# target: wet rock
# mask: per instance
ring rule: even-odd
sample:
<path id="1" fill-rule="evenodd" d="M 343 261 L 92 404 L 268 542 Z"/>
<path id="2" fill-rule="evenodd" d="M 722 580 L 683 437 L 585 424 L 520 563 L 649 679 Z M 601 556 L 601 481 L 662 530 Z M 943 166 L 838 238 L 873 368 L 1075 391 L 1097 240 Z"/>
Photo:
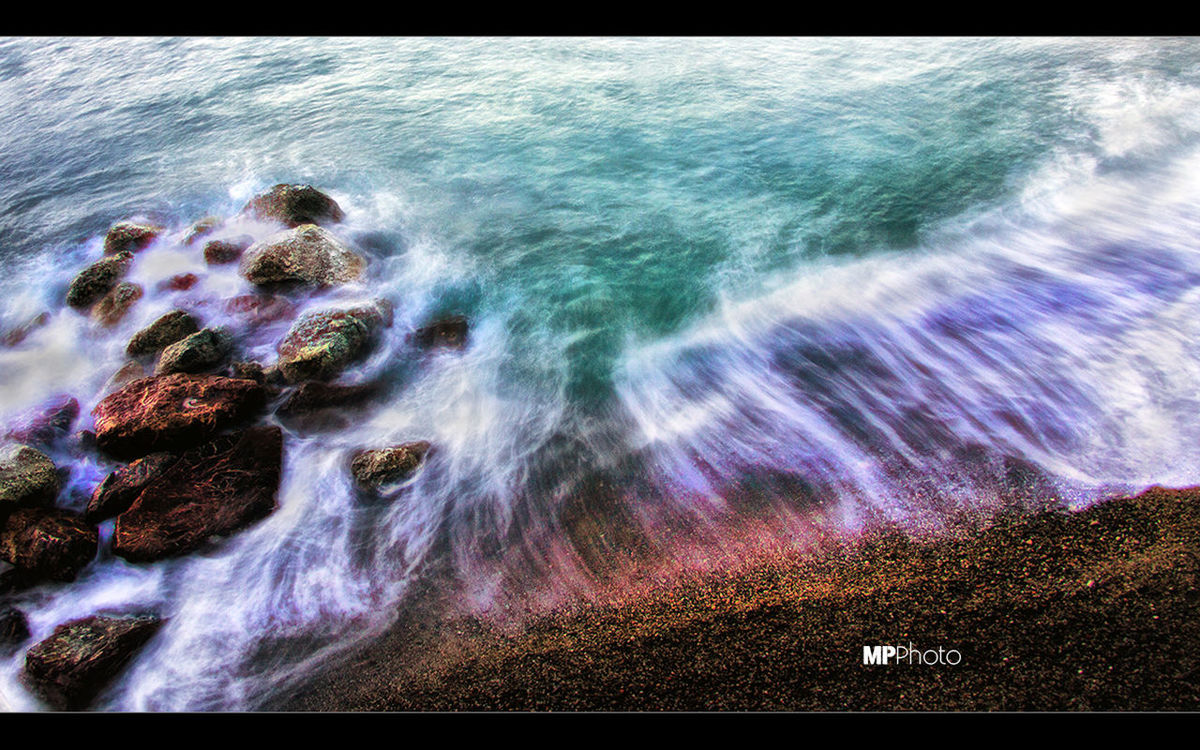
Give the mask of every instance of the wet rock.
<path id="1" fill-rule="evenodd" d="M 167 347 L 161 354 L 155 371 L 156 376 L 177 373 L 197 373 L 216 368 L 224 362 L 232 348 L 232 339 L 228 332 L 219 328 L 205 328 Z"/>
<path id="2" fill-rule="evenodd" d="M 364 401 L 377 392 L 378 386 L 374 383 L 368 383 L 349 385 L 324 383 L 317 381 L 306 381 L 299 385 L 279 408 L 276 413 L 285 417 L 302 415 L 329 408 L 350 406 Z"/>
<path id="3" fill-rule="evenodd" d="M 186 553 L 203 545 L 210 537 L 228 535 L 269 515 L 275 509 L 282 462 L 282 431 L 277 427 L 255 427 L 239 433 L 221 436 L 198 448 L 184 453 L 179 460 L 147 485 L 128 510 L 117 517 L 113 538 L 113 553 L 132 562 L 147 562 Z"/>
<path id="4" fill-rule="evenodd" d="M 106 235 L 104 243 L 104 255 L 115 255 L 122 252 L 136 253 L 148 246 L 163 232 L 164 228 L 160 226 L 130 222 L 120 222 L 112 227 Z"/>
<path id="5" fill-rule="evenodd" d="M 353 361 L 363 355 L 369 347 L 373 336 L 390 319 L 379 305 L 367 305 L 349 309 L 321 311 L 304 315 L 293 326 L 277 347 L 279 355 L 278 368 L 288 382 L 295 383 L 307 380 L 326 380 L 334 377 Z"/>
<path id="6" fill-rule="evenodd" d="M 78 515 L 59 509 L 35 508 L 22 508 L 13 512 L 0 528 L 0 557 L 12 564 L 31 580 L 73 581 L 79 571 L 95 558 L 98 548 L 98 533 Z"/>
<path id="7" fill-rule="evenodd" d="M 243 320 L 246 324 L 251 326 L 279 321 L 293 317 L 296 311 L 295 305 L 283 297 L 275 295 L 267 295 L 251 294 L 230 298 L 225 305 L 225 311 Z"/>
<path id="8" fill-rule="evenodd" d="M 15 347 L 22 343 L 28 336 L 36 330 L 46 325 L 50 319 L 50 314 L 43 311 L 26 322 L 5 332 L 0 338 L 0 345 L 7 347 Z"/>
<path id="9" fill-rule="evenodd" d="M 111 327 L 120 322 L 131 308 L 143 295 L 143 290 L 141 286 L 136 284 L 123 282 L 118 284 L 96 304 L 92 311 L 92 319 L 106 327 Z"/>
<path id="10" fill-rule="evenodd" d="M 12 607 L 0 607 L 0 655 L 7 656 L 12 654 L 16 648 L 30 637 L 27 619 L 23 612 Z"/>
<path id="11" fill-rule="evenodd" d="M 222 226 L 224 222 L 220 217 L 210 216 L 196 221 L 188 230 L 183 239 L 183 244 L 190 246 L 202 238 L 211 234 Z"/>
<path id="12" fill-rule="evenodd" d="M 417 329 L 411 336 L 410 340 L 422 349 L 443 348 L 464 349 L 467 344 L 468 323 L 466 317 L 461 315 L 453 315 L 441 319 L 427 326 Z"/>
<path id="13" fill-rule="evenodd" d="M 240 274 L 251 282 L 258 285 L 281 284 L 299 284 L 319 286 L 336 285 L 356 280 L 362 276 L 366 263 L 365 259 L 356 253 L 327 231 L 312 224 L 305 224 L 295 229 L 275 234 L 251 246 L 243 256 L 239 269 Z"/>
<path id="14" fill-rule="evenodd" d="M 93 411 L 98 447 L 110 455 L 129 460 L 157 451 L 178 451 L 200 444 L 222 430 L 247 420 L 264 407 L 265 395 L 261 385 L 252 381 L 209 375 L 194 375 L 178 373 L 134 381 L 102 400 Z"/>
<path id="15" fill-rule="evenodd" d="M 94 524 L 125 512 L 148 484 L 162 475 L 178 461 L 178 456 L 170 453 L 161 452 L 150 454 L 112 472 L 95 488 L 84 515 L 85 520 Z"/>
<path id="16" fill-rule="evenodd" d="M 430 442 L 418 441 L 384 449 L 364 450 L 354 454 L 351 464 L 351 472 L 357 484 L 364 489 L 377 489 L 385 485 L 401 481 L 412 475 L 421 464 L 431 448 Z"/>
<path id="17" fill-rule="evenodd" d="M 264 384 L 266 379 L 262 365 L 257 362 L 236 362 L 231 364 L 228 370 L 228 377 L 250 380 L 260 384 Z"/>
<path id="18" fill-rule="evenodd" d="M 132 253 L 123 252 L 111 257 L 107 257 L 92 264 L 79 273 L 71 283 L 66 296 L 66 301 L 69 306 L 79 309 L 90 307 L 109 293 L 128 270 L 133 258 Z"/>
<path id="19" fill-rule="evenodd" d="M 159 283 L 156 287 L 158 291 L 185 291 L 194 287 L 199 281 L 199 275 L 190 272 L 175 275 Z"/>
<path id="20" fill-rule="evenodd" d="M 200 321 L 186 311 L 175 310 L 162 316 L 145 328 L 134 334 L 126 348 L 126 353 L 132 357 L 154 354 L 200 330 Z"/>
<path id="21" fill-rule="evenodd" d="M 289 227 L 294 227 L 306 224 L 324 224 L 340 222 L 345 216 L 340 207 L 333 199 L 310 185 L 277 184 L 269 191 L 251 199 L 242 211 L 260 220 L 277 221 Z"/>
<path id="22" fill-rule="evenodd" d="M 243 254 L 253 243 L 253 239 L 248 236 L 243 236 L 230 240 L 213 240 L 206 243 L 204 247 L 204 255 L 206 263 L 210 265 L 221 265 L 233 263 L 241 258 Z"/>
<path id="23" fill-rule="evenodd" d="M 109 378 L 104 387 L 105 391 L 118 389 L 138 379 L 145 377 L 149 374 L 146 368 L 142 363 L 135 361 L 127 361 L 121 368 Z"/>
<path id="24" fill-rule="evenodd" d="M 20 572 L 16 567 L 6 561 L 0 560 L 0 594 L 8 593 L 20 590 L 28 587 L 30 583 Z"/>
<path id="25" fill-rule="evenodd" d="M 114 617 L 95 615 L 59 625 L 49 637 L 31 647 L 27 653 L 21 679 L 37 695 L 57 710 L 75 710 L 86 708 L 96 697 L 122 670 L 134 654 L 150 640 L 164 622 L 160 618 L 150 615 Z"/>
<path id="26" fill-rule="evenodd" d="M 5 437 L 18 443 L 41 445 L 49 445 L 68 434 L 80 411 L 80 406 L 78 400 L 68 395 L 60 395 L 46 401 L 14 420 L 5 433 Z"/>
<path id="27" fill-rule="evenodd" d="M 0 448 L 0 519 L 5 514 L 18 508 L 50 505 L 58 495 L 60 488 L 60 481 L 54 462 L 40 451 L 25 445 L 9 445 Z"/>

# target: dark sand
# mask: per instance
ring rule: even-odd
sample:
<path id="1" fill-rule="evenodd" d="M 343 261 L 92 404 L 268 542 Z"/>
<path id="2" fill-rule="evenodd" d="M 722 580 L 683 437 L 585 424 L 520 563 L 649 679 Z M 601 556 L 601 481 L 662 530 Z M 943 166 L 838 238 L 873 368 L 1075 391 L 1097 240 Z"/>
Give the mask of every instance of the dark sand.
<path id="1" fill-rule="evenodd" d="M 1015 513 L 941 539 L 921 541 L 890 532 L 814 555 L 789 555 L 758 561 L 739 571 L 658 590 L 617 604 L 594 604 L 536 619 L 518 632 L 505 632 L 475 620 L 401 622 L 382 640 L 322 674 L 272 709 L 338 711 L 425 710 L 1065 710 L 1200 709 L 1200 489 L 1152 489 L 1137 497 L 1108 501 L 1076 514 L 1061 510 Z M 960 665 L 863 665 L 863 645 L 911 644 L 923 649 L 943 647 L 961 652 Z"/>

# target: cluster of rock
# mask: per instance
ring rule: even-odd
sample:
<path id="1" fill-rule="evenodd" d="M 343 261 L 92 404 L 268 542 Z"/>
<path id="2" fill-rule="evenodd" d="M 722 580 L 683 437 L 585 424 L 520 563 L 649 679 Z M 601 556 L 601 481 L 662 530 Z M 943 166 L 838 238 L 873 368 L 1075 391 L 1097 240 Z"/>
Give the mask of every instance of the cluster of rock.
<path id="1" fill-rule="evenodd" d="M 269 417 L 287 418 L 365 401 L 380 391 L 377 383 L 330 383 L 372 350 L 380 331 L 394 324 L 391 303 L 379 300 L 369 304 L 318 311 L 300 316 L 277 345 L 278 360 L 268 366 L 236 360 L 236 331 L 206 325 L 194 311 L 174 309 L 133 335 L 125 349 L 130 360 L 109 382 L 114 389 L 93 408 L 94 429 L 74 433 L 80 444 L 121 463 L 96 486 L 83 513 L 57 506 L 64 475 L 45 452 L 68 437 L 80 411 L 77 399 L 66 397 L 40 407 L 6 433 L 0 464 L 0 594 L 49 582 L 71 582 L 98 557 L 98 525 L 113 518 L 112 553 L 132 563 L 146 563 L 186 554 L 261 520 L 275 510 L 283 457 L 283 431 Z M 292 317 L 297 306 L 275 291 L 327 287 L 361 279 L 368 261 L 322 226 L 344 218 L 338 203 L 309 185 L 279 185 L 245 205 L 244 214 L 288 228 L 257 243 L 246 237 L 205 240 L 224 224 L 213 216 L 194 223 L 182 244 L 200 245 L 210 266 L 238 262 L 240 274 L 261 291 L 225 301 L 225 311 L 243 315 L 249 324 Z M 56 709 L 84 708 L 163 624 L 157 615 L 138 612 L 116 616 L 105 613 L 59 625 L 49 637 L 27 649 L 22 681 Z M 162 237 L 164 227 L 123 222 L 114 226 L 104 240 L 104 257 L 77 274 L 64 301 L 105 327 L 117 324 L 144 294 L 142 287 L 123 281 L 137 256 Z M 356 452 L 347 468 L 362 492 L 376 491 L 408 479 L 426 459 L 432 445 L 423 441 Z M 466 319 L 456 315 L 410 333 L 409 341 L 420 348 L 466 346 Z M 0 606 L 0 654 L 31 638 L 23 613 L 10 606 Z M 14 347 L 43 321 L 32 321 L 0 341 Z M 197 280 L 193 274 L 171 280 L 171 288 L 187 288 Z"/>

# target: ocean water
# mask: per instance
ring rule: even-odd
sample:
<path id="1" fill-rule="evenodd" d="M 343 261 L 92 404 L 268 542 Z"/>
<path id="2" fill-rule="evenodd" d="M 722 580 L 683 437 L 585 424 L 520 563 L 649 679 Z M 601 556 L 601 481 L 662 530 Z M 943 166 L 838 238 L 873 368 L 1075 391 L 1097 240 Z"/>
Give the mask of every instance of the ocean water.
<path id="1" fill-rule="evenodd" d="M 309 182 L 335 197 L 348 216 L 334 231 L 371 258 L 366 281 L 296 302 L 302 310 L 382 295 L 396 304 L 396 324 L 350 379 L 384 378 L 387 396 L 322 432 L 287 430 L 279 510 L 257 525 L 189 557 L 133 566 L 105 551 L 73 584 L 40 586 L 11 600 L 28 614 L 35 643 L 63 621 L 101 611 L 157 610 L 169 621 L 96 704 L 104 710 L 237 710 L 255 708 L 390 625 L 433 569 L 455 572 L 463 609 L 503 619 L 510 608 L 550 607 L 612 586 L 730 562 L 763 545 L 803 546 L 820 533 L 855 533 L 885 522 L 933 533 L 955 519 L 1050 495 L 1077 507 L 1151 485 L 1200 482 L 1200 47 L 1197 39 L 644 38 L 59 39 L 0 39 L 0 330 L 47 310 L 50 323 L 0 355 L 0 418 L 62 392 L 80 399 L 85 427 L 133 332 L 176 305 L 223 324 L 218 301 L 251 290 L 232 268 L 213 269 L 179 239 L 196 218 L 235 215 L 248 198 L 278 182 Z M 116 221 L 140 216 L 172 230 L 138 258 L 132 277 L 151 291 L 116 329 L 104 332 L 61 303 L 73 274 L 101 254 L 102 235 Z M 436 458 L 384 503 L 365 504 L 352 492 L 345 465 L 354 449 L 420 439 L 438 445 Z M 465 313 L 472 326 L 467 350 L 417 357 L 404 335 L 439 313 Z M 78 508 L 112 463 L 66 451 L 52 457 L 71 474 L 59 504 Z M 0 665 L 0 698 L 9 709 L 40 707 L 18 682 L 24 648 Z M 287 322 L 237 341 L 243 356 L 268 362 Z M 153 292 L 158 281 L 189 270 L 203 278 L 188 292 Z M 228 232 L 263 237 L 273 228 L 240 220 Z"/>

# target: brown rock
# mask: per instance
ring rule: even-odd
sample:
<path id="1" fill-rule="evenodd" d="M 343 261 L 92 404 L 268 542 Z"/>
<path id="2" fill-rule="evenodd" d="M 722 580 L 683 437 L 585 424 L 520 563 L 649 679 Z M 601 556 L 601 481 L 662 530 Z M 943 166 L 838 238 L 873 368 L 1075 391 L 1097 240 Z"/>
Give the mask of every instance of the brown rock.
<path id="1" fill-rule="evenodd" d="M 0 557 L 11 563 L 30 579 L 39 580 L 73 581 L 79 571 L 95 557 L 98 549 L 98 536 L 96 530 L 84 522 L 81 517 L 63 510 L 40 508 L 22 508 L 13 512 L 0 528 Z"/>
<path id="2" fill-rule="evenodd" d="M 256 382 L 210 375 L 172 374 L 141 379 L 133 382 L 102 400 L 93 411 L 99 449 L 118 458 L 132 459 L 157 451 L 178 451 L 200 444 L 218 432 L 246 420 L 263 408 L 265 401 L 263 387 Z"/>
<path id="3" fill-rule="evenodd" d="M 458 349 L 463 349 L 467 344 L 468 323 L 466 317 L 459 315 L 454 315 L 439 320 L 414 332 L 410 340 L 421 348 L 428 349 L 438 347 Z"/>
<path id="4" fill-rule="evenodd" d="M 156 288 L 160 291 L 185 291 L 194 287 L 199 281 L 199 275 L 190 272 L 175 275 L 159 283 Z"/>
<path id="5" fill-rule="evenodd" d="M 232 263 L 240 259 L 245 250 L 253 244 L 253 239 L 247 235 L 230 240 L 213 240 L 206 243 L 204 247 L 204 255 L 206 262 L 210 265 L 222 265 Z"/>
<path id="6" fill-rule="evenodd" d="M 228 369 L 228 377 L 251 380 L 262 385 L 266 382 L 266 377 L 262 365 L 257 362 L 233 362 Z"/>
<path id="7" fill-rule="evenodd" d="M 282 296 L 272 295 L 249 294 L 231 298 L 225 303 L 225 311 L 240 318 L 250 325 L 265 324 L 293 317 L 296 310 L 295 305 Z"/>
<path id="8" fill-rule="evenodd" d="M 239 271 L 244 278 L 257 285 L 296 284 L 327 286 L 350 282 L 361 278 L 367 261 L 349 248 L 329 232 L 312 224 L 305 224 L 291 230 L 275 234 L 251 246 L 242 258 Z"/>
<path id="9" fill-rule="evenodd" d="M 193 316 L 184 310 L 175 310 L 162 316 L 145 328 L 135 334 L 130 340 L 125 352 L 132 357 L 154 354 L 200 330 L 200 322 Z"/>
<path id="10" fill-rule="evenodd" d="M 275 509 L 282 461 L 282 431 L 277 427 L 255 427 L 236 434 L 225 435 L 182 455 L 177 462 L 148 484 L 129 509 L 117 517 L 113 539 L 113 553 L 132 562 L 151 561 L 185 553 L 202 546 L 211 536 L 225 536 L 267 516 Z"/>
<path id="11" fill-rule="evenodd" d="M 289 227 L 294 227 L 306 224 L 323 224 L 340 222 L 345 216 L 339 205 L 331 198 L 310 185 L 300 185 L 278 184 L 266 193 L 257 196 L 250 200 L 242 211 L 260 220 L 277 221 Z"/>
<path id="12" fill-rule="evenodd" d="M 121 321 L 129 310 L 143 295 L 143 290 L 140 285 L 122 282 L 118 284 L 102 299 L 98 302 L 92 312 L 92 318 L 102 325 L 108 327 L 114 326 Z"/>
<path id="13" fill-rule="evenodd" d="M 130 659 L 160 628 L 164 621 L 154 615 L 116 617 L 93 616 L 69 622 L 57 627 L 49 637 L 30 648 L 27 653 L 21 679 L 37 695 L 57 710 L 75 710 L 86 708 L 125 666 Z"/>
<path id="14" fill-rule="evenodd" d="M 56 498 L 60 489 L 60 482 L 55 465 L 50 458 L 36 449 L 23 445 L 0 446 L 0 519 L 4 514 L 19 508 L 50 505 Z"/>
<path id="15" fill-rule="evenodd" d="M 131 222 L 120 222 L 112 227 L 105 237 L 104 248 L 105 255 L 114 255 L 126 251 L 135 253 L 145 248 L 156 238 L 161 234 L 164 228 L 154 225 L 139 224 Z"/>
<path id="16" fill-rule="evenodd" d="M 85 520 L 94 524 L 125 512 L 148 484 L 164 474 L 179 459 L 177 455 L 164 452 L 150 454 L 110 473 L 94 491 L 84 515 Z"/>
<path id="17" fill-rule="evenodd" d="M 5 332 L 0 339 L 0 345 L 8 347 L 15 347 L 22 343 L 32 332 L 46 325 L 50 319 L 50 314 L 47 312 L 42 312 L 20 325 Z"/>
<path id="18" fill-rule="evenodd" d="M 80 272 L 71 283 L 66 296 L 66 301 L 69 306 L 80 309 L 89 307 L 108 294 L 128 270 L 133 258 L 132 253 L 123 252 L 111 257 L 107 257 L 97 261 Z"/>
<path id="19" fill-rule="evenodd" d="M 385 485 L 401 481 L 408 478 L 419 467 L 431 448 L 431 444 L 426 441 L 419 441 L 383 449 L 359 451 L 352 457 L 351 472 L 358 485 L 365 489 L 377 489 Z"/>

